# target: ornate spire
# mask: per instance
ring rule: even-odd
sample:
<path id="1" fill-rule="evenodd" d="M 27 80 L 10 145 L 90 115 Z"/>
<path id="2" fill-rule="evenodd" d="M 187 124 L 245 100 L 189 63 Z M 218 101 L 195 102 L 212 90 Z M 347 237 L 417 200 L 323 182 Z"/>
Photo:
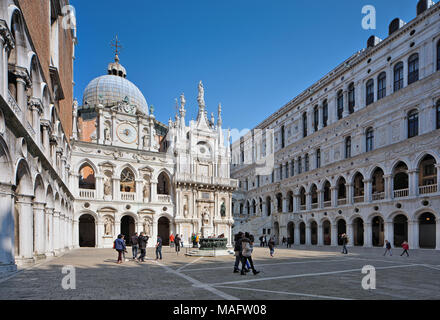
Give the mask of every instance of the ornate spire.
<path id="1" fill-rule="evenodd" d="M 220 128 L 222 125 L 222 117 L 221 115 L 222 111 L 222 107 L 221 103 L 219 103 L 218 108 L 218 117 L 217 124 Z"/>
<path id="2" fill-rule="evenodd" d="M 186 102 L 186 100 L 183 92 L 180 97 L 180 115 L 183 119 L 185 116 L 186 112 L 185 108 Z"/>
<path id="3" fill-rule="evenodd" d="M 114 62 L 109 64 L 108 69 L 108 74 L 122 77 L 126 78 L 126 71 L 124 67 L 119 63 L 120 59 L 119 58 L 119 54 L 122 48 L 122 47 L 119 40 L 118 39 L 117 34 L 115 38 L 110 45 L 115 48 L 114 49 L 115 55 L 115 60 Z"/>
<path id="4" fill-rule="evenodd" d="M 199 105 L 200 109 L 204 109 L 205 107 L 204 93 L 204 89 L 202 81 L 200 81 L 198 87 L 198 100 L 197 98 Z"/>

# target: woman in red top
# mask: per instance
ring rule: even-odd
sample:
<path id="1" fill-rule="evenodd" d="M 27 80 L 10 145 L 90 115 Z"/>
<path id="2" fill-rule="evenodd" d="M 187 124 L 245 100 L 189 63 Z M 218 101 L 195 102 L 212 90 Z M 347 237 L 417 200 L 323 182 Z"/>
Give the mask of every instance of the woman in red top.
<path id="1" fill-rule="evenodd" d="M 404 250 L 401 255 L 402 257 L 405 252 L 408 258 L 409 256 L 409 252 L 408 254 L 409 246 L 407 241 L 404 241 L 402 245 L 402 247 Z"/>

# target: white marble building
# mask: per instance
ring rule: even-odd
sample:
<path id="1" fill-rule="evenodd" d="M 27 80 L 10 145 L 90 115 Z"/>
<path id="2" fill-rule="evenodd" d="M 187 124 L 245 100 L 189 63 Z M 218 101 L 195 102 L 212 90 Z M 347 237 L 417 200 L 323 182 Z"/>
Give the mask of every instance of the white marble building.
<path id="1" fill-rule="evenodd" d="M 72 150 L 72 178 L 69 185 L 75 197 L 74 212 L 74 243 L 82 246 L 111 247 L 116 236 L 120 233 L 126 234 L 126 240 L 135 232 L 145 231 L 152 238 L 148 246 L 155 246 L 154 240 L 159 233 L 167 245 L 171 233 L 183 234 L 183 241 L 188 244 L 193 233 L 209 236 L 224 234 L 230 245 L 232 220 L 231 207 L 232 191 L 236 189 L 237 181 L 229 179 L 230 148 L 225 145 L 222 127 L 220 105 L 217 124 L 207 119 L 205 107 L 203 83 L 199 84 L 199 106 L 198 119 L 187 125 L 185 119 L 185 96 L 181 96 L 179 115 L 166 126 L 155 119 L 153 107 L 148 107 L 146 100 L 136 86 L 126 79 L 126 71 L 116 55 L 115 62 L 108 65 L 108 74 L 92 80 L 85 90 L 83 105 L 74 109 L 74 120 Z"/>
<path id="2" fill-rule="evenodd" d="M 234 231 L 250 231 L 259 237 L 263 233 L 274 235 L 278 238 L 291 237 L 296 245 L 337 245 L 341 233 L 348 233 L 351 245 L 370 247 L 384 245 L 384 240 L 389 240 L 395 247 L 407 240 L 411 248 L 427 248 L 440 250 L 440 130 L 440 4 L 421 0 L 417 6 L 417 16 L 407 24 L 397 18 L 390 23 L 388 37 L 383 40 L 373 36 L 368 41 L 367 48 L 357 52 L 321 79 L 253 129 L 232 147 L 232 177 L 240 180 L 240 189 L 234 194 L 233 205 L 235 222 Z M 265 161 L 269 154 L 273 155 L 274 165 L 269 174 L 259 174 L 257 163 Z"/>

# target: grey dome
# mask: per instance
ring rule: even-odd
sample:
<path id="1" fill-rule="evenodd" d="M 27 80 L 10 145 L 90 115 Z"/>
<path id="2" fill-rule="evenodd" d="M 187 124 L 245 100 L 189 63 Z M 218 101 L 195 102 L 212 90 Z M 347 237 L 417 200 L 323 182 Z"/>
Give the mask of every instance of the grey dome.
<path id="1" fill-rule="evenodd" d="M 134 105 L 138 107 L 138 109 L 148 115 L 148 105 L 146 99 L 138 88 L 130 81 L 122 77 L 114 75 L 104 75 L 92 80 L 87 86 L 83 95 L 83 107 L 87 103 L 89 107 L 92 106 L 97 106 L 101 101 L 104 107 L 108 107 L 115 106 L 118 102 L 122 102 L 127 97 L 130 105 Z"/>

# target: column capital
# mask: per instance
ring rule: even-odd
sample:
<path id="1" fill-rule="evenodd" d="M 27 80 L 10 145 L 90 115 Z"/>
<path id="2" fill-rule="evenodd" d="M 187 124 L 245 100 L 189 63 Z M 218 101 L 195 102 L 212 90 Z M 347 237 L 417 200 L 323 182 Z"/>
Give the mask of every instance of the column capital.
<path id="1" fill-rule="evenodd" d="M 25 204 L 29 204 L 32 205 L 33 203 L 33 195 L 26 195 L 18 194 L 16 195 L 17 201 L 17 203 Z"/>
<path id="2" fill-rule="evenodd" d="M 15 45 L 13 37 L 11 32 L 9 29 L 5 20 L 0 20 L 0 40 L 2 40 L 9 49 L 14 49 L 15 47 Z"/>

